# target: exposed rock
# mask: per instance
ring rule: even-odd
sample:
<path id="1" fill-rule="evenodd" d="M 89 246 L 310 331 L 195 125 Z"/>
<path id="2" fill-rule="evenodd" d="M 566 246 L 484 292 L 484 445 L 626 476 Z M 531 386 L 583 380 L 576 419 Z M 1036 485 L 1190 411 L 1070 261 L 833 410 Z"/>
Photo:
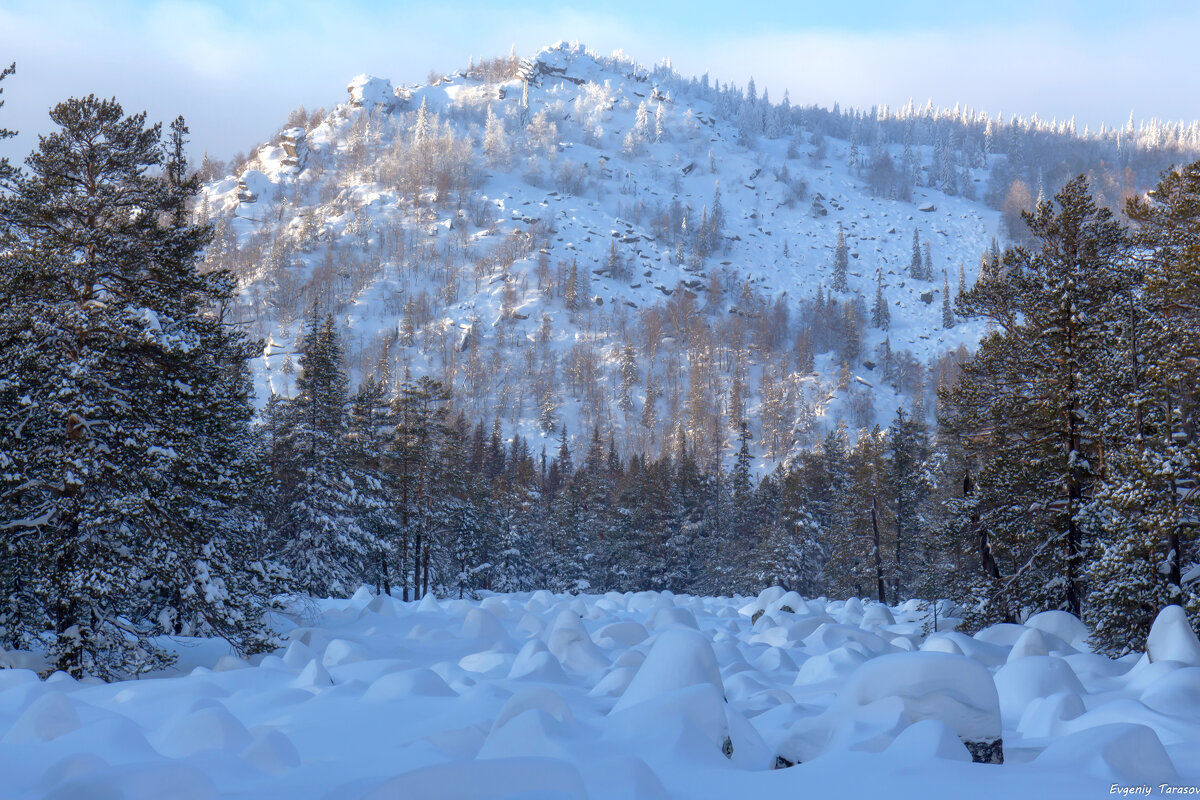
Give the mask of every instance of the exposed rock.
<path id="1" fill-rule="evenodd" d="M 964 739 L 963 743 L 971 755 L 973 762 L 987 764 L 1004 764 L 1002 738 L 997 738 L 992 740 L 973 741 Z"/>

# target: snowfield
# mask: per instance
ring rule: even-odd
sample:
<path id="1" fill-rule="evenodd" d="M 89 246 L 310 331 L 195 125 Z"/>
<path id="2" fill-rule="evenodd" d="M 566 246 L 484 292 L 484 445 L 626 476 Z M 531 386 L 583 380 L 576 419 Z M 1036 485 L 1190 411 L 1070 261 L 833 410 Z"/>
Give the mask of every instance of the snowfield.
<path id="1" fill-rule="evenodd" d="M 894 608 L 862 601 L 807 600 L 775 587 L 754 598 L 703 598 L 652 592 L 582 596 L 535 593 L 406 603 L 362 589 L 352 598 L 297 605 L 282 625 L 288 647 L 248 664 L 211 641 L 180 641 L 178 674 L 110 684 L 76 682 L 60 673 L 43 681 L 27 668 L 0 669 L 0 796 L 86 800 L 184 798 L 520 798 L 965 797 L 1095 797 L 1145 785 L 1156 795 L 1175 787 L 1200 787 L 1200 644 L 1175 606 L 1162 612 L 1151 635 L 1148 654 L 1113 660 L 1089 651 L 1085 626 L 1065 612 L 1038 613 L 1023 625 L 999 624 L 970 637 L 957 631 L 953 609 L 942 603 L 935 634 L 931 606 L 913 600 Z M 0 663 L 19 663 L 23 654 L 0 654 Z"/>

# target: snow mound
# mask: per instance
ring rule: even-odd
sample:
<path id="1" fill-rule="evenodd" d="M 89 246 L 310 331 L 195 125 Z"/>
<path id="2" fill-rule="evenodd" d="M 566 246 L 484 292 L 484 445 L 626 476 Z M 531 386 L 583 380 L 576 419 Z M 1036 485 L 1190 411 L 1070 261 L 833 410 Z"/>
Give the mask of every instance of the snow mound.
<path id="1" fill-rule="evenodd" d="M 1200 642 L 1191 627 L 1184 609 L 1177 605 L 1171 605 L 1164 608 L 1156 617 L 1147 639 L 1147 656 L 1151 662 L 1176 661 L 1189 666 L 1200 666 Z"/>
<path id="2" fill-rule="evenodd" d="M 15 721 L 0 740 L 5 744 L 23 744 L 37 742 L 49 742 L 79 729 L 82 723 L 74 701 L 61 692 L 51 691 L 43 694 L 31 703 Z"/>
<path id="3" fill-rule="evenodd" d="M 166 727 L 157 738 L 156 747 L 162 754 L 176 758 L 187 757 L 206 750 L 226 750 L 241 751 L 251 745 L 252 738 L 246 727 L 223 706 L 213 705 L 190 713 Z"/>
<path id="4" fill-rule="evenodd" d="M 395 800 L 399 798 L 437 798 L 441 800 L 492 800 L 496 798 L 552 798 L 564 800 L 587 800 L 588 794 L 578 769 L 564 761 L 548 758 L 520 757 L 449 763 L 415 769 L 397 776 L 360 795 L 361 800 Z"/>
<path id="5" fill-rule="evenodd" d="M 925 719 L 914 723 L 901 731 L 887 750 L 889 755 L 898 756 L 907 764 L 929 759 L 944 759 L 969 762 L 973 758 L 962 742 L 946 724 L 937 719 Z"/>
<path id="6" fill-rule="evenodd" d="M 331 668 L 366 660 L 369 656 L 367 649 L 360 644 L 342 639 L 335 639 L 326 646 L 321 662 L 324 667 Z"/>
<path id="7" fill-rule="evenodd" d="M 173 674 L 109 684 L 0 668 L 0 796 L 69 798 L 76 800 L 243 797 L 280 800 L 296 797 L 621 798 L 711 800 L 827 793 L 835 783 L 848 796 L 952 795 L 1078 796 L 1116 783 L 1200 785 L 1200 666 L 1187 666 L 1189 635 L 1176 611 L 1161 617 L 1151 645 L 1157 660 L 1082 652 L 1072 618 L 1051 614 L 1030 625 L 996 625 L 972 637 L 950 630 L 927 636 L 928 603 L 898 606 L 808 599 L 789 612 L 796 598 L 776 587 L 757 598 L 706 598 L 650 592 L 626 595 L 488 594 L 482 601 L 432 598 L 406 604 L 386 596 L 317 600 L 294 618 L 278 618 L 285 649 L 216 670 L 227 650 L 196 646 Z M 989 765 L 1007 754 L 1003 770 Z M 769 771 L 803 763 L 799 771 Z"/>
<path id="8" fill-rule="evenodd" d="M 482 608 L 472 608 L 466 615 L 460 632 L 460 636 L 471 639 L 481 639 L 493 643 L 509 640 L 503 625 L 497 617 L 489 611 Z"/>
<path id="9" fill-rule="evenodd" d="M 561 723 L 573 722 L 573 715 L 569 706 L 560 694 L 548 688 L 539 687 L 521 690 L 507 701 L 493 722 L 492 731 L 497 730 L 519 715 L 530 710 L 540 710 Z"/>
<path id="10" fill-rule="evenodd" d="M 724 690 L 720 670 L 711 645 L 708 640 L 697 632 L 684 629 L 671 629 L 658 636 L 632 681 L 613 710 L 620 711 L 675 690 L 698 685 L 709 685 L 723 698 Z"/>
<path id="11" fill-rule="evenodd" d="M 1147 726 L 1129 723 L 1103 725 L 1077 732 L 1052 743 L 1033 762 L 1044 767 L 1070 768 L 1073 772 L 1082 769 L 1098 779 L 1133 784 L 1155 784 L 1178 781 L 1179 777 L 1175 767 L 1155 732 Z"/>
<path id="12" fill-rule="evenodd" d="M 911 721 L 933 719 L 943 721 L 970 749 L 976 746 L 991 746 L 1001 738 L 1001 713 L 997 689 L 990 672 L 974 659 L 944 653 L 914 652 L 885 655 L 868 661 L 852 674 L 838 695 L 837 706 L 845 708 L 866 706 L 886 698 L 898 698 Z M 977 760 L 980 756 L 972 750 Z"/>
<path id="13" fill-rule="evenodd" d="M 272 775 L 279 775 L 300 766 L 300 757 L 292 741 L 280 731 L 272 729 L 255 732 L 252 739 L 241 754 L 241 758 L 256 769 Z"/>
<path id="14" fill-rule="evenodd" d="M 559 662 L 542 641 L 534 639 L 526 643 L 518 653 L 511 666 L 508 677 L 515 680 L 524 679 L 558 683 L 567 681 L 567 677 Z"/>
<path id="15" fill-rule="evenodd" d="M 1074 672 L 1066 661 L 1059 657 L 1031 655 L 1011 662 L 998 670 L 994 678 L 1004 725 L 1008 727 L 1016 727 L 1026 707 L 1034 700 L 1062 692 L 1084 694 L 1084 689 Z"/>
<path id="16" fill-rule="evenodd" d="M 546 638 L 547 648 L 565 668 L 577 672 L 588 672 L 609 667 L 610 662 L 592 640 L 584 627 L 578 614 L 568 609 L 560 612 Z"/>
<path id="17" fill-rule="evenodd" d="M 1045 656 L 1049 654 L 1049 650 L 1042 632 L 1036 628 L 1028 628 L 1013 644 L 1007 659 L 1010 663 L 1018 659 L 1033 656 Z"/>
<path id="18" fill-rule="evenodd" d="M 418 668 L 385 674 L 374 681 L 363 695 L 364 701 L 372 702 L 390 700 L 398 700 L 410 697 L 453 697 L 458 696 L 439 675 L 427 668 Z"/>
<path id="19" fill-rule="evenodd" d="M 634 621 L 622 621 L 608 624 L 597 630 L 595 636 L 597 644 L 603 647 L 606 642 L 613 647 L 632 647 L 646 640 L 649 635 L 645 627 Z"/>
<path id="20" fill-rule="evenodd" d="M 1025 625 L 1053 635 L 1075 649 L 1086 650 L 1089 632 L 1085 624 L 1076 617 L 1068 612 L 1059 610 L 1051 610 L 1038 613 L 1026 620 Z"/>

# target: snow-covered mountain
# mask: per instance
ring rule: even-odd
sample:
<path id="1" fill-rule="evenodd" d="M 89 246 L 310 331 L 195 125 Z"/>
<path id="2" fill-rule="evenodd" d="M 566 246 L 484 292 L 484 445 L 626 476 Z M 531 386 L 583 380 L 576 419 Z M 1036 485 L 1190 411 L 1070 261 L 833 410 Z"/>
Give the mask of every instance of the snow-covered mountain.
<path id="1" fill-rule="evenodd" d="M 347 101 L 325 114 L 294 113 L 291 124 L 229 176 L 205 185 L 201 210 L 218 228 L 208 261 L 235 270 L 243 284 L 239 314 L 267 343 L 256 365 L 259 398 L 293 392 L 300 327 L 311 310 L 333 313 L 342 326 L 352 380 L 381 369 L 432 375 L 449 384 L 468 415 L 537 437 L 566 424 L 572 435 L 597 427 L 612 431 L 625 452 L 655 452 L 682 433 L 703 456 L 728 455 L 739 418 L 746 418 L 768 463 L 784 457 L 842 419 L 852 428 L 888 422 L 898 405 L 931 406 L 935 359 L 979 338 L 977 324 L 943 325 L 943 292 L 974 279 L 980 255 L 1000 232 L 1000 213 L 971 198 L 984 194 L 990 157 L 967 146 L 889 143 L 866 122 L 844 139 L 828 137 L 802 111 L 741 90 L 681 77 L 664 65 L 652 70 L 560 42 L 529 59 L 495 58 L 426 85 L 400 85 L 365 75 L 350 81 Z M 925 184 L 952 157 L 959 161 L 951 195 Z M 832 292 L 839 230 L 845 236 L 847 291 Z M 871 324 L 879 279 L 891 318 L 886 331 Z M 925 260 L 913 278 L 914 230 Z"/>

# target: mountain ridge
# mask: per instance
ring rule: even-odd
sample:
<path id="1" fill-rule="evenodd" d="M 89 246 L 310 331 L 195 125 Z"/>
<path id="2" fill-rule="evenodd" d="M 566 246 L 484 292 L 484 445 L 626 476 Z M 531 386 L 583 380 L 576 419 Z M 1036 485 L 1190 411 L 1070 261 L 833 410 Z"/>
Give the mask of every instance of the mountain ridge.
<path id="1" fill-rule="evenodd" d="M 394 86 L 387 80 L 362 74 L 348 82 L 348 100 L 311 125 L 287 127 L 239 172 L 205 185 L 201 212 L 218 226 L 209 265 L 232 267 L 243 283 L 241 315 L 268 344 L 256 366 L 260 403 L 272 392 L 290 394 L 301 319 L 316 304 L 338 315 L 356 378 L 372 372 L 386 359 L 390 373 L 432 374 L 450 385 L 467 413 L 529 436 L 561 428 L 613 430 L 624 451 L 654 451 L 682 432 L 706 451 L 728 455 L 737 418 L 744 417 L 767 447 L 767 465 L 806 445 L 842 420 L 854 429 L 886 423 L 896 405 L 931 407 L 933 382 L 922 374 L 937 359 L 978 339 L 978 328 L 961 322 L 943 329 L 945 288 L 974 277 L 976 260 L 1000 230 L 1000 213 L 972 200 L 920 185 L 873 196 L 866 185 L 868 159 L 857 141 L 836 140 L 789 117 L 787 109 L 736 91 L 740 107 L 729 120 L 730 88 L 699 90 L 672 72 L 596 56 L 581 45 L 558 43 L 527 59 L 494 59 L 426 85 Z M 897 148 L 877 139 L 870 160 L 901 162 L 900 173 L 936 156 L 928 146 Z M 867 308 L 881 278 L 891 318 L 888 331 L 870 327 Z M 846 238 L 847 292 L 831 292 L 839 230 Z M 911 277 L 914 229 L 925 246 L 931 281 Z M 985 163 L 958 171 L 972 184 L 984 182 Z M 626 344 L 636 348 L 636 365 L 621 364 Z M 862 337 L 857 353 L 842 340 Z"/>

